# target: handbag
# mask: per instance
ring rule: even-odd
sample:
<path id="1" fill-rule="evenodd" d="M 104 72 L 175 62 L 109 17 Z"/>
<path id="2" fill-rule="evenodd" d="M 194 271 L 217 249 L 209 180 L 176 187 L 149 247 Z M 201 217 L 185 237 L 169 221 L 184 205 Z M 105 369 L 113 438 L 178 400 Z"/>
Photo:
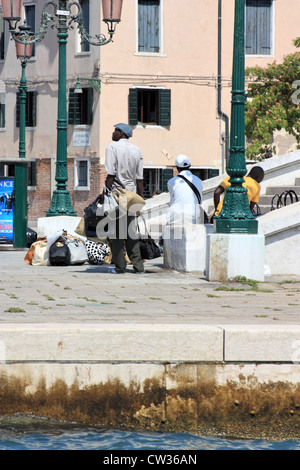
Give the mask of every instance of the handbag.
<path id="1" fill-rule="evenodd" d="M 96 236 L 96 229 L 97 225 L 104 216 L 99 214 L 101 205 L 100 202 L 101 197 L 102 199 L 102 195 L 98 195 L 96 199 L 88 206 L 84 209 L 84 218 L 85 232 L 86 236 Z"/>
<path id="2" fill-rule="evenodd" d="M 109 215 L 114 213 L 116 208 L 118 207 L 118 203 L 113 196 L 112 191 L 105 187 L 103 194 L 97 196 L 97 198 L 88 206 L 84 210 L 84 215 L 85 233 L 87 237 L 97 237 L 97 225 L 105 218 L 109 217 Z M 104 228 L 105 233 L 108 229 L 107 224 Z M 99 202 L 103 199 L 103 203 Z"/>
<path id="3" fill-rule="evenodd" d="M 27 252 L 24 259 L 25 262 L 30 265 L 47 265 L 51 264 L 49 262 L 47 246 L 47 237 L 41 237 L 37 239 L 37 241 L 33 243 Z"/>
<path id="4" fill-rule="evenodd" d="M 110 250 L 108 245 L 90 240 L 86 240 L 85 243 L 86 250 L 88 258 L 88 262 L 91 264 L 102 265 L 106 257 L 110 255 Z"/>
<path id="5" fill-rule="evenodd" d="M 30 247 L 33 243 L 37 241 L 37 232 L 32 229 L 29 227 L 27 227 L 26 232 L 26 244 L 27 248 L 31 248 Z"/>
<path id="6" fill-rule="evenodd" d="M 144 237 L 142 236 L 140 232 L 139 225 L 137 224 L 138 227 L 139 245 L 142 259 L 147 259 L 149 260 L 161 257 L 161 252 L 159 247 L 151 237 L 147 229 L 146 222 L 143 216 L 142 215 L 142 219 L 144 223 L 146 236 Z"/>
<path id="7" fill-rule="evenodd" d="M 67 266 L 71 264 L 71 253 L 67 243 L 65 241 L 63 237 L 59 237 L 50 247 L 49 252 L 49 260 L 51 265 L 54 266 Z"/>
<path id="8" fill-rule="evenodd" d="M 88 257 L 87 252 L 84 241 L 80 240 L 80 239 L 64 233 L 63 238 L 68 247 L 70 251 L 70 264 L 73 265 L 79 265 L 83 264 L 88 261 Z"/>

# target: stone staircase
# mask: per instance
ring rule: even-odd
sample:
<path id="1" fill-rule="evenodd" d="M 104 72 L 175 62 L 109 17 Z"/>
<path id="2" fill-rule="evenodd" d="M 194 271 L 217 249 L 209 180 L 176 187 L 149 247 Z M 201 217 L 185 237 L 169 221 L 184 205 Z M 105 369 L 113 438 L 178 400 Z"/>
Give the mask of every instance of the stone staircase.
<path id="1" fill-rule="evenodd" d="M 272 210 L 277 209 L 277 204 L 280 197 L 280 202 L 278 208 L 292 203 L 297 202 L 297 196 L 300 202 L 300 178 L 296 178 L 294 185 L 270 186 L 266 187 L 265 194 L 261 194 L 259 201 L 259 207 L 262 214 L 268 213 Z M 292 192 L 289 194 L 283 194 L 288 191 Z"/>

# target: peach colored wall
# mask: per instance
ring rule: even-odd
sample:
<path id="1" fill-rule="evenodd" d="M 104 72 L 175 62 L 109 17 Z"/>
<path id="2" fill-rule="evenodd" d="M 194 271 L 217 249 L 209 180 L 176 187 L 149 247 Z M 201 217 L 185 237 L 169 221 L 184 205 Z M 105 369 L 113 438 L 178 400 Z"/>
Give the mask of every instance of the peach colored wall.
<path id="1" fill-rule="evenodd" d="M 163 50 L 161 55 L 151 57 L 136 54 L 136 0 L 124 0 L 123 4 L 122 21 L 118 26 L 113 44 L 101 49 L 101 73 L 105 83 L 102 87 L 100 117 L 100 158 L 104 162 L 105 148 L 110 141 L 114 123 L 128 120 L 128 97 L 129 87 L 142 85 L 163 86 L 172 90 L 171 125 L 169 129 L 136 127 L 132 141 L 142 148 L 145 164 L 152 161 L 151 165 L 172 165 L 177 153 L 188 153 L 193 165 L 221 167 L 222 153 L 219 134 L 225 130 L 217 115 L 217 54 L 218 0 L 163 0 Z M 276 0 L 274 13 L 275 37 L 274 56 L 256 57 L 246 57 L 246 66 L 255 64 L 264 66 L 276 59 L 280 61 L 284 55 L 296 50 L 291 41 L 299 35 L 299 25 L 300 15 L 299 0 Z M 230 118 L 231 82 L 233 42 L 234 0 L 222 0 L 222 109 Z M 114 74 L 118 74 L 118 80 L 111 79 Z M 171 159 L 164 157 L 165 149 Z M 194 79 L 188 81 L 188 76 Z"/>
<path id="2" fill-rule="evenodd" d="M 68 86 L 74 85 L 77 75 L 90 76 L 95 73 L 94 64 L 100 57 L 100 75 L 102 79 L 102 89 L 100 97 L 95 92 L 94 113 L 95 120 L 91 130 L 92 148 L 76 148 L 72 146 L 73 127 L 69 128 L 68 140 L 69 144 L 68 152 L 69 156 L 100 156 L 103 164 L 106 145 L 110 142 L 114 123 L 128 120 L 128 94 L 130 86 L 161 86 L 172 89 L 172 111 L 170 128 L 135 128 L 133 141 L 142 148 L 146 162 L 150 165 L 172 165 L 177 153 L 188 153 L 194 165 L 221 167 L 222 150 L 220 144 L 220 134 L 225 129 L 217 115 L 217 48 L 218 0 L 162 0 L 163 10 L 163 49 L 161 55 L 149 57 L 137 54 L 136 11 L 137 0 L 123 0 L 122 22 L 117 27 L 114 42 L 100 48 L 91 46 L 90 54 L 86 56 L 76 56 L 75 32 L 70 30 L 67 49 L 68 65 L 67 70 Z M 37 59 L 28 63 L 26 72 L 30 89 L 38 89 L 38 126 L 33 130 L 26 130 L 27 158 L 41 158 L 54 156 L 56 152 L 57 74 L 58 54 L 56 32 L 49 27 L 45 39 L 37 47 Z M 6 130 L 0 131 L 1 145 L 1 157 L 15 157 L 18 152 L 18 131 L 15 127 L 15 96 L 21 71 L 21 67 L 15 55 L 15 47 L 6 30 L 6 59 L 0 62 L 0 80 L 6 81 Z M 299 0 L 275 0 L 274 5 L 274 19 L 275 35 L 274 56 L 260 57 L 246 57 L 246 65 L 266 65 L 274 60 L 281 61 L 284 55 L 296 50 L 291 41 L 299 35 L 300 13 Z M 222 109 L 230 118 L 231 83 L 234 9 L 234 0 L 222 0 Z M 91 4 L 91 30 L 95 33 L 101 31 L 106 34 L 106 26 L 102 23 L 100 13 L 100 2 L 93 0 Z M 37 29 L 41 13 L 41 9 L 45 2 L 38 0 L 37 5 Z"/>

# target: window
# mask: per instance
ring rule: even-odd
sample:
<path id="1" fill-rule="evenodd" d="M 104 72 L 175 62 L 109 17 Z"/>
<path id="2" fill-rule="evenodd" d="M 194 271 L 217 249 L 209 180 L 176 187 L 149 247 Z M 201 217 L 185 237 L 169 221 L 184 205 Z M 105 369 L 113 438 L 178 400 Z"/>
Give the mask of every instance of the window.
<path id="1" fill-rule="evenodd" d="M 29 187 L 33 187 L 36 186 L 37 182 L 37 165 L 35 160 L 31 161 L 30 161 L 27 166 L 27 184 Z"/>
<path id="2" fill-rule="evenodd" d="M 25 119 L 25 123 L 26 127 L 36 127 L 36 120 L 37 96 L 37 92 L 35 91 L 27 91 L 26 104 Z M 18 90 L 17 94 L 16 113 L 16 126 L 20 128 L 20 93 Z"/>
<path id="3" fill-rule="evenodd" d="M 26 22 L 27 26 L 29 26 L 32 33 L 36 33 L 36 16 L 35 5 L 27 4 L 25 5 L 24 6 L 24 19 Z M 34 58 L 36 54 L 36 50 L 35 43 L 33 43 L 32 56 Z"/>
<path id="4" fill-rule="evenodd" d="M 77 159 L 76 161 L 75 159 L 74 172 L 74 181 L 75 189 L 80 190 L 89 190 L 89 170 L 90 164 L 89 160 L 85 159 Z"/>
<path id="5" fill-rule="evenodd" d="M 2 8 L 0 6 L 0 60 L 4 60 L 5 56 L 5 21 L 3 18 Z"/>
<path id="6" fill-rule="evenodd" d="M 80 3 L 82 10 L 83 17 L 84 27 L 87 33 L 89 35 L 90 23 L 89 15 L 90 17 L 90 11 L 89 0 L 80 0 Z M 78 30 L 77 37 L 77 52 L 80 53 L 85 52 L 89 52 L 90 50 L 90 44 L 86 42 L 82 41 L 79 31 Z"/>
<path id="7" fill-rule="evenodd" d="M 93 120 L 93 88 L 92 87 L 88 88 L 82 88 L 82 93 L 74 93 L 75 88 L 70 88 L 69 93 L 69 104 L 68 123 L 75 125 L 88 125 L 92 124 Z"/>
<path id="8" fill-rule="evenodd" d="M 36 186 L 37 175 L 36 162 L 37 161 L 31 160 L 27 165 L 28 170 L 27 177 L 27 186 L 31 187 Z M 13 164 L 8 164 L 0 163 L 0 176 L 3 177 L 15 177 L 15 165 Z"/>
<path id="9" fill-rule="evenodd" d="M 5 127 L 6 123 L 5 122 L 5 109 L 6 99 L 5 84 L 4 82 L 0 80 L 0 129 L 6 128 Z"/>
<path id="10" fill-rule="evenodd" d="M 173 169 L 163 168 L 144 168 L 143 173 L 143 196 L 145 199 L 150 198 L 154 195 L 163 192 L 168 192 L 167 182 L 173 177 Z"/>
<path id="11" fill-rule="evenodd" d="M 129 90 L 129 124 L 133 125 L 142 124 L 148 124 L 165 126 L 169 126 L 171 123 L 171 90 L 167 89 L 143 88 L 134 88 Z"/>
<path id="12" fill-rule="evenodd" d="M 246 17 L 245 40 L 245 53 L 251 55 L 268 55 L 272 54 L 272 27 L 273 5 L 273 0 L 246 0 Z"/>
<path id="13" fill-rule="evenodd" d="M 138 0 L 138 52 L 155 53 L 159 53 L 161 49 L 160 40 L 160 21 L 161 11 L 160 0 Z"/>
<path id="14" fill-rule="evenodd" d="M 190 170 L 192 173 L 203 181 L 217 176 L 219 175 L 219 171 L 218 169 L 210 168 L 201 168 L 191 167 Z"/>

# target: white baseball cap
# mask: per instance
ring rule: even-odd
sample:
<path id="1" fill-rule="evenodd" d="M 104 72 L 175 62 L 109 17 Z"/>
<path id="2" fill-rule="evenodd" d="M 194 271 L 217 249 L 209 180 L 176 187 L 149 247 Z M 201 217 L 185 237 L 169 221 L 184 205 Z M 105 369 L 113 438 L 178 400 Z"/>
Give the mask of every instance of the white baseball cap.
<path id="1" fill-rule="evenodd" d="M 175 164 L 178 168 L 181 168 L 190 167 L 191 165 L 189 158 L 185 155 L 184 154 L 180 154 L 176 157 Z"/>

